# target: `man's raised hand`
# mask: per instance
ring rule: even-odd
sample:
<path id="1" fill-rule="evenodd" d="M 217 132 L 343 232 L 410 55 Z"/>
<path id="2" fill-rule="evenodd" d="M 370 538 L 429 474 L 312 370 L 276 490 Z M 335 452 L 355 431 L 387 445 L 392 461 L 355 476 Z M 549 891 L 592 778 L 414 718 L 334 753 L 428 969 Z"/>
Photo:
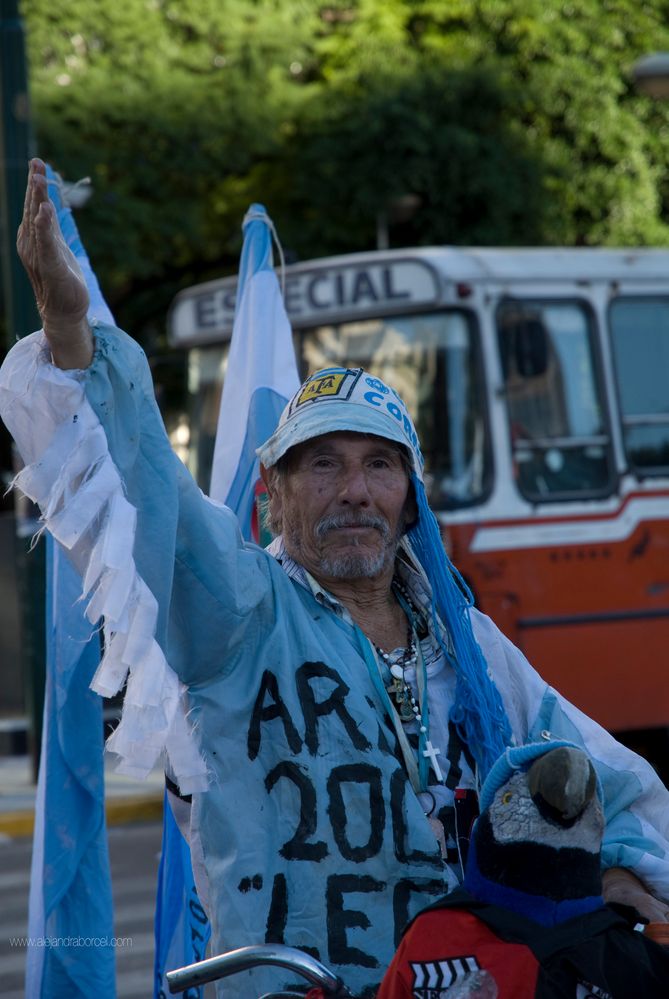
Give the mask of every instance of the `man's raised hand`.
<path id="1" fill-rule="evenodd" d="M 33 159 L 30 164 L 23 216 L 17 237 L 17 251 L 31 282 L 54 361 L 61 369 L 84 368 L 90 364 L 93 354 L 93 341 L 86 317 L 89 303 L 89 296 L 85 280 L 75 256 L 66 244 L 61 232 L 55 209 L 48 196 L 45 164 L 40 159 Z"/>

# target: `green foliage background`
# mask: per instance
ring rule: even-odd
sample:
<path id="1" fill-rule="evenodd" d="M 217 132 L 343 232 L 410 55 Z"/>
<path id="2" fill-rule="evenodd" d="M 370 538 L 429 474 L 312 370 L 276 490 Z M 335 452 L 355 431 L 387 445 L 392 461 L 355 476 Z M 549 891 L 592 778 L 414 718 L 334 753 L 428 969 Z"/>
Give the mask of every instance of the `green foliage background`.
<path id="1" fill-rule="evenodd" d="M 289 251 L 299 258 L 374 247 L 377 215 L 406 193 L 420 199 L 414 217 L 391 226 L 391 243 L 634 245 L 669 244 L 668 205 L 669 107 L 634 93 L 628 69 L 641 54 L 669 48 L 669 0 L 330 0 L 24 0 L 37 149 L 70 181 L 89 174 L 96 194 L 77 218 L 94 266 L 119 321 L 148 342 L 161 338 L 167 304 L 179 288 L 235 269 L 241 240 L 240 222 L 250 201 L 265 202 Z"/>

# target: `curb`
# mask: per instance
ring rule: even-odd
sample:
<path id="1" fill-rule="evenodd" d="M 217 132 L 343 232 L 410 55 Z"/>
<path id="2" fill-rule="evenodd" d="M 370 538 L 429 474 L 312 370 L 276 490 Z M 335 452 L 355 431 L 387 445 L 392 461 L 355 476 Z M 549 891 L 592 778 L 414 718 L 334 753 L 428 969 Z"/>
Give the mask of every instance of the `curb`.
<path id="1" fill-rule="evenodd" d="M 123 797 L 107 799 L 105 806 L 107 825 L 113 825 L 162 819 L 163 815 L 163 809 L 164 791 L 157 796 L 133 797 Z"/>
<path id="2" fill-rule="evenodd" d="M 163 812 L 163 794 L 158 796 L 108 798 L 105 803 L 106 820 L 108 826 L 120 825 L 161 819 Z M 0 835 L 5 835 L 13 838 L 33 836 L 34 827 L 34 810 L 27 810 L 0 814 Z"/>

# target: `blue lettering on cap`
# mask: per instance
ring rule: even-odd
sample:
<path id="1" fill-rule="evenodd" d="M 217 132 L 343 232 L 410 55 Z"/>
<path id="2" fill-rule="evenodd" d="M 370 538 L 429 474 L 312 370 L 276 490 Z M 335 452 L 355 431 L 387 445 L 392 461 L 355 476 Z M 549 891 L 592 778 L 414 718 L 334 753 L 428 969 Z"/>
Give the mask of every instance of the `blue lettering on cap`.
<path id="1" fill-rule="evenodd" d="M 404 401 L 399 394 L 394 388 L 391 388 L 391 391 L 403 409 L 406 409 L 406 405 L 405 405 Z"/>
<path id="2" fill-rule="evenodd" d="M 369 391 L 364 394 L 364 400 L 371 404 L 378 407 L 381 403 L 383 396 L 376 392 Z"/>
<path id="3" fill-rule="evenodd" d="M 366 377 L 366 382 L 371 388 L 375 389 L 384 394 L 388 394 L 389 389 L 383 382 L 376 378 L 370 377 Z"/>
<path id="4" fill-rule="evenodd" d="M 408 438 L 413 441 L 416 436 L 415 431 L 414 431 L 410 420 L 406 414 L 403 417 L 403 425 L 404 431 Z"/>
<path id="5" fill-rule="evenodd" d="M 391 414 L 396 419 L 400 422 L 402 422 L 402 415 L 401 411 L 398 406 L 393 403 L 387 403 L 386 407 Z"/>

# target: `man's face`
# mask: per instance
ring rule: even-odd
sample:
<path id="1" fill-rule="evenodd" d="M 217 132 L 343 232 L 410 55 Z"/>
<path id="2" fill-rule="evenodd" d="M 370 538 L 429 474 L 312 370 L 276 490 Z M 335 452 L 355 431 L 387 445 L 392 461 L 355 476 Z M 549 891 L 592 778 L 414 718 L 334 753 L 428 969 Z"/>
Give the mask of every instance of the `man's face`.
<path id="1" fill-rule="evenodd" d="M 306 442 L 291 449 L 288 470 L 282 477 L 275 477 L 270 492 L 270 507 L 274 519 L 280 522 L 287 551 L 318 579 L 375 577 L 384 572 L 391 572 L 399 540 L 413 513 L 413 498 L 399 445 L 379 437 L 351 432 L 333 432 Z"/>

